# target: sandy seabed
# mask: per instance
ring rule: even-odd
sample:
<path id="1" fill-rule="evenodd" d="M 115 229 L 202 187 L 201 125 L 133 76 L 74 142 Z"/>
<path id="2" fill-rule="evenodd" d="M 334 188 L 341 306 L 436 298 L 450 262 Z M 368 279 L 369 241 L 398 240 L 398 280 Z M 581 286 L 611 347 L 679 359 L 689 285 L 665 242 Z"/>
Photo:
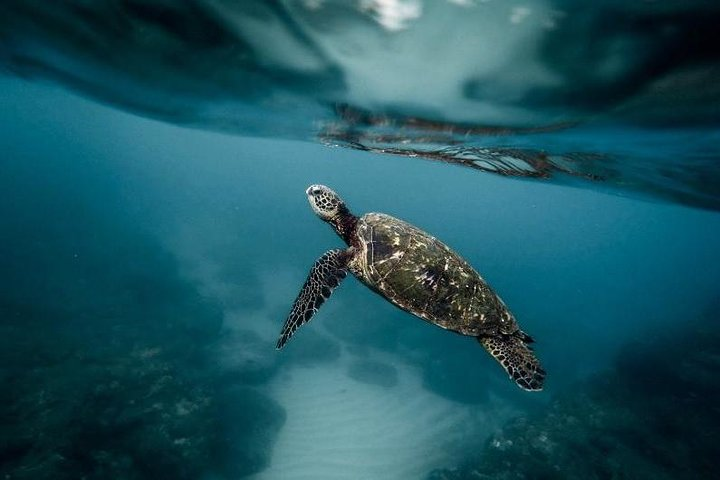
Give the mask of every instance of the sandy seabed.
<path id="1" fill-rule="evenodd" d="M 285 479 L 422 479 L 433 469 L 457 462 L 467 453 L 469 439 L 478 446 L 497 426 L 512 413 L 495 402 L 493 408 L 465 405 L 442 398 L 423 388 L 417 371 L 408 366 L 391 363 L 391 358 L 383 358 L 398 370 L 398 384 L 388 387 L 357 381 L 347 375 L 348 354 L 344 354 L 337 363 L 312 367 L 295 367 L 276 376 L 270 388 L 273 397 L 287 410 L 287 421 L 279 433 L 269 468 L 250 478 L 254 480 Z"/>

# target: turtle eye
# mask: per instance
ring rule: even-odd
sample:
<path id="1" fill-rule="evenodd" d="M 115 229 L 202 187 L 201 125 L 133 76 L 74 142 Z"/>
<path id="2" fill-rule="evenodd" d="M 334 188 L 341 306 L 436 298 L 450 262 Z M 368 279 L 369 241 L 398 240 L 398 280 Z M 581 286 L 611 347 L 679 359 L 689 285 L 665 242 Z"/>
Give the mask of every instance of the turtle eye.
<path id="1" fill-rule="evenodd" d="M 311 192 L 314 195 L 318 195 L 323 191 L 320 188 L 316 187 L 312 189 Z"/>

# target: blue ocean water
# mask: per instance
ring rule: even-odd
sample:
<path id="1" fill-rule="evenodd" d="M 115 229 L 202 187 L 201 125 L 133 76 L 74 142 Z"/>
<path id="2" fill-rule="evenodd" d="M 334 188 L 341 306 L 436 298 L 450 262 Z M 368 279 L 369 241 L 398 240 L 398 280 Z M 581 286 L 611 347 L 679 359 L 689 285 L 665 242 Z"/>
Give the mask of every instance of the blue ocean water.
<path id="1" fill-rule="evenodd" d="M 654 9 L 614 6 L 582 13 L 569 3 L 518 2 L 484 11 L 483 20 L 527 31 L 491 30 L 508 62 L 489 54 L 464 85 L 463 103 L 442 91 L 453 80 L 439 73 L 420 83 L 412 46 L 433 44 L 420 33 L 454 19 L 459 32 L 471 27 L 477 2 L 381 2 L 353 8 L 342 2 L 195 2 L 183 7 L 164 2 L 121 2 L 95 7 L 74 1 L 40 8 L 40 3 L 10 1 L 0 8 L 0 60 L 7 75 L 0 78 L 0 411 L 0 474 L 9 479 L 228 479 L 711 478 L 718 466 L 720 338 L 717 322 L 720 280 L 717 86 L 703 82 L 717 76 L 716 47 L 706 46 L 718 8 L 702 3 L 653 2 Z M 319 182 L 340 192 L 353 213 L 382 212 L 404 219 L 438 237 L 467 259 L 501 296 L 530 335 L 548 376 L 542 393 L 519 390 L 474 340 L 443 331 L 393 307 L 353 278 L 347 278 L 317 314 L 282 351 L 275 351 L 276 338 L 313 261 L 342 242 L 309 208 L 304 189 Z M 443 59 L 454 76 L 468 75 L 466 43 L 438 44 L 455 54 Z M 538 36 L 565 49 L 551 58 L 516 53 Z M 378 76 L 372 47 L 384 40 L 399 65 Z M 691 28 L 693 55 L 669 48 Z M 571 65 L 590 50 L 589 74 Z M 579 39 L 575 51 L 560 41 L 573 34 Z M 592 48 L 582 41 L 587 30 L 599 40 Z M 395 84 L 403 80 L 415 86 L 407 91 Z"/>

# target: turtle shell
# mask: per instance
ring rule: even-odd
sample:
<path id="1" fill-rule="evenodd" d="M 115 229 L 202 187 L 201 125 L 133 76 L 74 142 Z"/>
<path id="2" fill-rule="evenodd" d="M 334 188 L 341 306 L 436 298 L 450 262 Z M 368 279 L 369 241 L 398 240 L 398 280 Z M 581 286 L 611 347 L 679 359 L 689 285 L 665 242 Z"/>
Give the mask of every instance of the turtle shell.
<path id="1" fill-rule="evenodd" d="M 370 212 L 359 219 L 357 233 L 360 248 L 351 267 L 356 275 L 371 288 L 399 307 L 429 322 L 465 335 L 477 336 L 483 334 L 512 333 L 518 330 L 516 321 L 503 302 L 473 268 L 461 257 L 439 240 L 414 226 L 388 215 Z"/>

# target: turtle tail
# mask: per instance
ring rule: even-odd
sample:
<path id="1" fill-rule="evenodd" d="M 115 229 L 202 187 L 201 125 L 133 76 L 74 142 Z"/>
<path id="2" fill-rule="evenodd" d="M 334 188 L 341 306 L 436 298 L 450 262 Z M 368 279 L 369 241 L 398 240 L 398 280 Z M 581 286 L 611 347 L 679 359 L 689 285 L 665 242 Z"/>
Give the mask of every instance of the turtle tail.
<path id="1" fill-rule="evenodd" d="M 538 391 L 542 390 L 546 374 L 545 370 L 541 366 L 531 347 L 527 345 L 534 340 L 522 331 L 518 331 L 512 334 L 489 335 L 477 337 L 478 342 L 498 361 L 512 379 L 520 388 L 530 391 Z"/>

